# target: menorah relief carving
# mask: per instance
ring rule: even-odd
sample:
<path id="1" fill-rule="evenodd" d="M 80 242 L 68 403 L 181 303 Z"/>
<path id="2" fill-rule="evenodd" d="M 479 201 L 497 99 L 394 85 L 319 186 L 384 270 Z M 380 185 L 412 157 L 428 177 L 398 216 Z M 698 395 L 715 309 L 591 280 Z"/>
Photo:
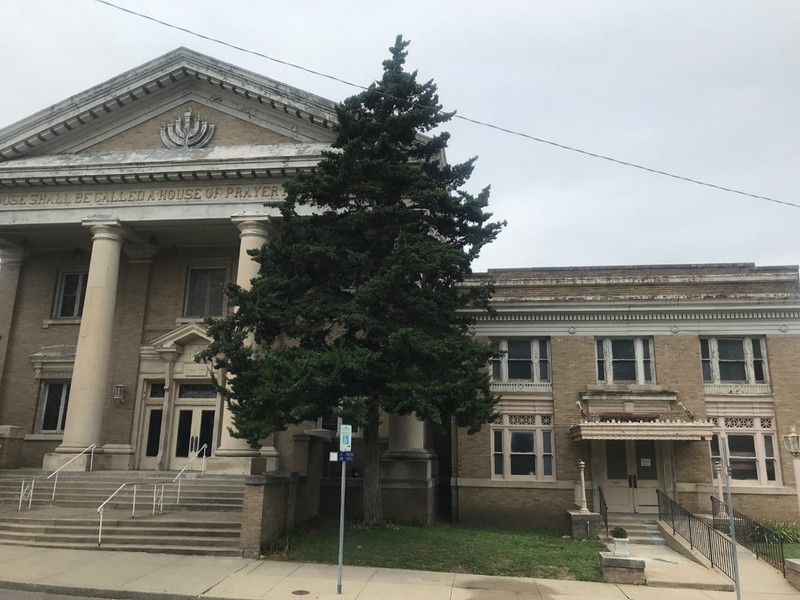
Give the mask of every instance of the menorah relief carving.
<path id="1" fill-rule="evenodd" d="M 184 113 L 183 117 L 170 122 L 161 126 L 160 131 L 161 138 L 166 147 L 171 148 L 198 148 L 206 146 L 212 138 L 215 130 L 215 125 L 201 119 L 199 115 L 193 115 L 191 108 Z"/>

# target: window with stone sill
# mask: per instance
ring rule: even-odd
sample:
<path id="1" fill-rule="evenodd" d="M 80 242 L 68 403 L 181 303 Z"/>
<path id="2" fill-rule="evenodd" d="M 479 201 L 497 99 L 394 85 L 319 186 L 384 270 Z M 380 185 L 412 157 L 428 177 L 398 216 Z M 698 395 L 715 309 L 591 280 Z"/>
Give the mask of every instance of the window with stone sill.
<path id="1" fill-rule="evenodd" d="M 722 458 L 720 444 L 727 438 L 731 470 L 731 479 L 740 485 L 780 485 L 780 471 L 778 461 L 777 438 L 774 425 L 774 419 L 770 417 L 726 417 L 717 419 L 718 428 L 711 441 L 712 475 L 717 479 L 716 464 Z"/>
<path id="2" fill-rule="evenodd" d="M 59 434 L 63 433 L 67 412 L 70 388 L 70 381 L 44 381 L 41 385 L 40 403 L 36 429 L 36 433 Z"/>
<path id="3" fill-rule="evenodd" d="M 186 299 L 184 313 L 184 317 L 195 318 L 215 317 L 222 316 L 223 310 L 224 291 L 226 280 L 226 269 L 222 267 L 205 267 L 201 268 L 190 268 L 187 277 Z"/>
<path id="4" fill-rule="evenodd" d="M 702 376 L 705 383 L 710 384 L 733 383 L 761 384 L 767 383 L 767 373 L 765 339 L 758 337 L 706 337 L 700 339 L 701 361 Z"/>
<path id="5" fill-rule="evenodd" d="M 596 340 L 596 357 L 598 382 L 610 384 L 619 383 L 650 384 L 655 382 L 655 373 L 653 361 L 652 338 L 602 338 Z"/>
<path id="6" fill-rule="evenodd" d="M 491 426 L 492 446 L 492 478 L 499 480 L 521 480 L 546 481 L 555 479 L 553 436 L 553 415 L 504 414 Z"/>
<path id="7" fill-rule="evenodd" d="M 82 316 L 88 279 L 88 272 L 84 271 L 77 271 L 75 272 L 63 272 L 59 275 L 56 299 L 53 315 L 55 319 L 75 319 Z"/>
<path id="8" fill-rule="evenodd" d="M 517 381 L 525 381 L 541 383 L 550 383 L 549 341 L 545 338 L 529 338 L 525 339 L 513 339 L 495 340 L 493 344 L 497 357 L 491 361 L 492 373 L 492 380 L 496 382 Z"/>

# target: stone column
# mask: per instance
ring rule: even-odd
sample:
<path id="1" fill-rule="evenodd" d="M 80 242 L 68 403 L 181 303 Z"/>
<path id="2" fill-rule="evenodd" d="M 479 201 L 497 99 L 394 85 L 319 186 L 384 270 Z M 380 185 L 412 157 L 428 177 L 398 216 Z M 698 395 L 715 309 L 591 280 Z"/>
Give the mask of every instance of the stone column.
<path id="1" fill-rule="evenodd" d="M 392 414 L 388 416 L 389 446 L 381 461 L 381 477 L 384 511 L 385 516 L 406 521 L 415 520 L 427 525 L 434 522 L 436 514 L 438 472 L 438 463 L 435 452 L 425 448 L 425 424 L 417 419 L 415 415 L 400 415 Z"/>
<path id="2" fill-rule="evenodd" d="M 259 450 L 251 448 L 246 440 L 233 437 L 230 432 L 233 426 L 233 417 L 226 404 L 223 403 L 222 414 L 222 428 L 220 438 L 220 444 L 215 453 L 217 460 L 208 461 L 208 469 L 219 472 L 252 474 L 266 470 L 271 471 L 277 470 L 278 453 L 272 444 L 272 439 L 266 440 L 267 444 Z M 267 222 L 250 217 L 232 218 L 240 231 L 240 246 L 236 284 L 247 290 L 251 287 L 251 280 L 258 275 L 259 265 L 248 253 L 249 250 L 258 250 L 267 242 Z"/>
<path id="3" fill-rule="evenodd" d="M 75 454 L 93 443 L 99 444 L 107 392 L 109 369 L 112 350 L 113 328 L 121 248 L 125 236 L 118 220 L 89 220 L 82 222 L 93 234 L 93 241 L 84 306 L 80 327 L 69 400 L 69 405 L 62 444 L 55 451 L 60 454 Z M 85 468 L 84 460 L 77 460 L 70 465 L 78 469 Z"/>
<path id="4" fill-rule="evenodd" d="M 0 391 L 2 387 L 5 359 L 8 346 L 17 294 L 19 276 L 24 256 L 24 250 L 16 248 L 0 248 Z"/>

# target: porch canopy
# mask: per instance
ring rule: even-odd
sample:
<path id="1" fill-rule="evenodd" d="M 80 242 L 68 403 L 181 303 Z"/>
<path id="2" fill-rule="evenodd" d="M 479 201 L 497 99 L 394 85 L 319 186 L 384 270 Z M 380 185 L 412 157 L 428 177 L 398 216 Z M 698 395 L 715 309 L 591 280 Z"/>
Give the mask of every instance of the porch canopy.
<path id="1" fill-rule="evenodd" d="M 671 440 L 702 441 L 710 440 L 713 434 L 714 422 L 709 420 L 686 421 L 680 420 L 613 420 L 584 421 L 570 426 L 570 431 L 573 441 L 594 440 Z"/>

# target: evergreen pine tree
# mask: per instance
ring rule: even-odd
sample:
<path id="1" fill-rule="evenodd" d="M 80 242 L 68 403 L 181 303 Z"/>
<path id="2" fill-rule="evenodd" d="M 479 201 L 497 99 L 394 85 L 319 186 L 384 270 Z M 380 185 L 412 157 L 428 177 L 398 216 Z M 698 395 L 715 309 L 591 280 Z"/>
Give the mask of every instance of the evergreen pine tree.
<path id="1" fill-rule="evenodd" d="M 248 291 L 232 285 L 228 295 L 237 312 L 210 325 L 213 341 L 202 356 L 232 375 L 225 391 L 234 418 L 235 434 L 253 443 L 290 425 L 333 413 L 359 424 L 364 434 L 363 519 L 368 525 L 382 521 L 379 473 L 379 423 L 383 414 L 415 414 L 417 418 L 448 426 L 451 420 L 473 432 L 492 418 L 496 400 L 490 391 L 486 366 L 493 353 L 489 345 L 475 341 L 467 332 L 472 321 L 461 309 L 487 306 L 490 290 L 487 286 L 459 286 L 483 246 L 494 239 L 504 223 L 488 223 L 488 188 L 474 196 L 460 189 L 472 173 L 474 160 L 451 166 L 443 161 L 449 135 L 432 131 L 453 116 L 441 110 L 434 82 L 418 83 L 416 73 L 404 71 L 407 43 L 399 35 L 383 70 L 383 79 L 338 106 L 338 138 L 317 167 L 284 184 L 287 196 L 268 242 L 255 257 L 261 268 Z"/>

